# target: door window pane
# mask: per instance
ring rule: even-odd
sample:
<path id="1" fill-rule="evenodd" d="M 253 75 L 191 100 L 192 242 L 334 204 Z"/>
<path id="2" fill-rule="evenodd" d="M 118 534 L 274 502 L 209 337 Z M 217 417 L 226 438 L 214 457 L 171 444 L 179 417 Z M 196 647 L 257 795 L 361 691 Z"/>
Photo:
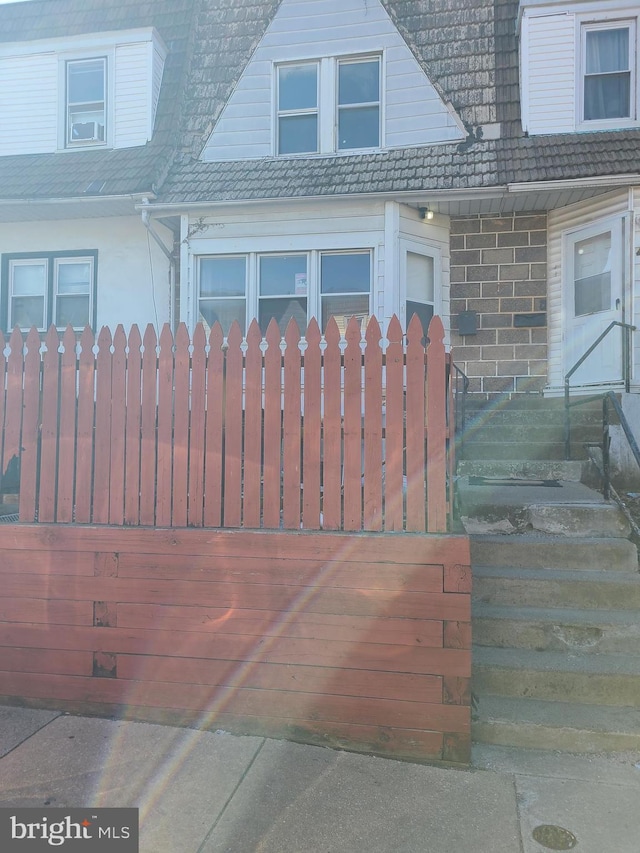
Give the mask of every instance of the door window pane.
<path id="1" fill-rule="evenodd" d="M 244 256 L 231 257 L 201 258 L 199 266 L 199 297 L 198 301 L 199 321 L 203 321 L 209 328 L 219 321 L 226 334 L 234 320 L 238 321 L 240 327 L 244 332 L 246 317 L 246 274 L 247 262 Z"/>
<path id="2" fill-rule="evenodd" d="M 574 296 L 575 316 L 579 316 L 609 310 L 611 306 L 611 261 L 612 239 L 611 231 L 577 242 L 574 247 Z"/>
<path id="3" fill-rule="evenodd" d="M 598 120 L 631 117 L 631 80 L 629 40 L 630 29 L 626 28 L 586 30 L 585 38 L 584 120 Z"/>
<path id="4" fill-rule="evenodd" d="M 264 333 L 272 317 L 276 319 L 283 335 L 290 318 L 294 316 L 302 333 L 306 329 L 307 317 L 308 273 L 308 260 L 306 254 L 295 255 L 261 256 L 259 260 L 259 324 Z"/>

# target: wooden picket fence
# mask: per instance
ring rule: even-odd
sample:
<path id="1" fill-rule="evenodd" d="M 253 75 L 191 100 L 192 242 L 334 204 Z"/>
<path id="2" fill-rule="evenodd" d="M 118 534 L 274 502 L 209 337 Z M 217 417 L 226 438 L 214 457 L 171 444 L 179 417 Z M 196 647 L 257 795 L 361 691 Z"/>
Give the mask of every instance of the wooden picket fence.
<path id="1" fill-rule="evenodd" d="M 167 325 L 158 336 L 150 325 L 142 338 L 136 325 L 129 332 L 85 329 L 79 340 L 70 328 L 61 337 L 53 326 L 42 342 L 36 329 L 25 337 L 16 329 L 7 344 L 0 334 L 0 378 L 1 472 L 20 463 L 19 521 L 136 526 L 314 530 L 445 532 L 448 527 L 453 444 L 449 364 L 441 319 L 433 317 L 426 339 L 418 317 L 413 318 L 405 335 L 396 316 L 382 335 L 378 321 L 372 316 L 363 335 L 358 321 L 350 320 L 343 340 L 333 318 L 322 336 L 316 320 L 311 321 L 303 338 L 292 320 L 283 339 L 274 320 L 263 337 L 255 320 L 244 337 L 235 323 L 225 339 L 218 323 L 208 333 L 198 324 L 192 338 L 182 323 L 174 336 Z"/>

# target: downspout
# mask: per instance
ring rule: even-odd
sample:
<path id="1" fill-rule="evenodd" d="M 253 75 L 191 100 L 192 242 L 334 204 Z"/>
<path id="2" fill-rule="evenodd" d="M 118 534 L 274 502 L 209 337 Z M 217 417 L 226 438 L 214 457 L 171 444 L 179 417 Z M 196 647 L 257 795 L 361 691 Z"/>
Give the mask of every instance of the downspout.
<path id="1" fill-rule="evenodd" d="M 169 261 L 169 289 L 170 287 L 169 300 L 170 324 L 174 332 L 176 324 L 174 323 L 175 311 L 176 268 L 176 260 L 174 254 L 165 244 L 159 235 L 153 228 L 151 223 L 149 210 L 144 207 L 141 210 L 142 222 L 148 232 L 160 248 Z M 145 197 L 142 201 L 143 205 L 149 206 L 149 199 Z"/>

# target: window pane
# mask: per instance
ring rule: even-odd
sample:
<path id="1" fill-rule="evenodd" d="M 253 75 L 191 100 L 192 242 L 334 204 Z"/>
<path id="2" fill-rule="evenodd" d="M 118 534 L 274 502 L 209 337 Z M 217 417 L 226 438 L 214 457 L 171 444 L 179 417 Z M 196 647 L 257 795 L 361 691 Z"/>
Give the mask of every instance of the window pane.
<path id="1" fill-rule="evenodd" d="M 12 293 L 17 296 L 34 295 L 44 295 L 46 287 L 47 267 L 46 262 L 40 261 L 40 262 L 21 264 L 11 264 L 11 269 Z"/>
<path id="2" fill-rule="evenodd" d="M 586 32 L 586 74 L 598 74 L 629 70 L 629 28 L 624 28 L 608 30 L 594 30 Z"/>
<path id="3" fill-rule="evenodd" d="M 328 321 L 332 315 L 335 319 L 342 335 L 344 335 L 349 320 L 353 317 L 360 321 L 361 329 L 365 327 L 369 316 L 369 296 L 347 295 L 343 296 L 322 296 L 322 327 L 325 328 Z"/>
<path id="4" fill-rule="evenodd" d="M 68 325 L 78 328 L 88 325 L 90 320 L 89 316 L 90 300 L 89 295 L 74 295 L 59 297 L 56 302 L 56 318 L 55 322 L 57 327 L 65 327 Z"/>
<path id="5" fill-rule="evenodd" d="M 306 114 L 302 115 L 283 116 L 279 118 L 279 131 L 278 154 L 315 153 L 318 149 L 318 132 L 317 127 L 318 119 L 316 114 Z"/>
<path id="6" fill-rule="evenodd" d="M 592 120 L 630 117 L 630 73 L 627 73 L 588 77 L 585 78 L 584 111 L 584 120 Z"/>
<path id="7" fill-rule="evenodd" d="M 379 107 L 371 107 L 340 109 L 338 120 L 338 149 L 353 149 L 378 147 L 380 143 L 380 128 Z"/>
<path id="8" fill-rule="evenodd" d="M 221 324 L 224 334 L 228 333 L 230 327 L 234 320 L 237 320 L 243 333 L 245 329 L 245 323 L 246 305 L 244 299 L 199 299 L 199 321 L 203 321 L 210 329 L 217 321 Z"/>
<path id="9" fill-rule="evenodd" d="M 40 329 L 45 328 L 44 311 L 44 297 L 14 297 L 11 301 L 11 310 L 10 327 L 17 325 L 21 328 L 30 328 L 33 326 Z"/>
<path id="10" fill-rule="evenodd" d="M 200 258 L 200 297 L 212 297 L 245 296 L 246 270 L 246 259 L 242 257 L 221 257 L 217 258 Z"/>
<path id="11" fill-rule="evenodd" d="M 341 253 L 339 254 L 323 254 L 321 258 L 321 293 L 326 294 L 351 293 L 364 293 L 369 294 L 371 285 L 370 258 L 370 253 L 357 253 L 351 254 Z"/>
<path id="12" fill-rule="evenodd" d="M 340 105 L 379 102 L 379 59 L 360 62 L 340 63 L 339 68 L 338 93 L 338 101 Z"/>
<path id="13" fill-rule="evenodd" d="M 421 322 L 423 330 L 426 333 L 428 329 L 430 321 L 434 314 L 434 309 L 433 305 L 407 300 L 406 307 L 406 324 L 408 328 L 410 322 L 414 315 L 418 316 Z"/>
<path id="14" fill-rule="evenodd" d="M 90 103 L 104 100 L 104 64 L 103 60 L 68 63 L 68 103 Z"/>
<path id="15" fill-rule="evenodd" d="M 264 335 L 271 319 L 276 318 L 281 334 L 284 335 L 289 320 L 294 317 L 302 334 L 306 330 L 307 320 L 307 299 L 303 297 L 294 297 L 290 299 L 274 298 L 260 300 L 259 319 L 260 327 Z"/>
<path id="16" fill-rule="evenodd" d="M 278 69 L 279 88 L 278 93 L 278 110 L 282 111 L 306 109 L 315 109 L 317 105 L 317 64 L 305 64 L 304 65 L 284 66 Z"/>
<path id="17" fill-rule="evenodd" d="M 260 257 L 259 288 L 260 296 L 285 295 L 301 295 L 306 297 L 307 291 L 307 255 L 289 255 L 287 256 L 264 256 Z"/>
<path id="18" fill-rule="evenodd" d="M 607 310 L 611 307 L 611 257 L 612 241 L 611 232 L 607 232 L 598 236 L 577 242 L 574 248 L 574 307 L 576 316 L 594 313 Z"/>
<path id="19" fill-rule="evenodd" d="M 406 289 L 407 301 L 434 303 L 434 261 L 432 257 L 420 255 L 412 252 L 407 252 L 407 273 Z M 410 318 L 407 311 L 407 323 Z"/>
<path id="20" fill-rule="evenodd" d="M 65 262 L 57 264 L 57 290 L 58 294 L 89 294 L 91 287 L 91 263 L 86 261 L 80 262 Z"/>

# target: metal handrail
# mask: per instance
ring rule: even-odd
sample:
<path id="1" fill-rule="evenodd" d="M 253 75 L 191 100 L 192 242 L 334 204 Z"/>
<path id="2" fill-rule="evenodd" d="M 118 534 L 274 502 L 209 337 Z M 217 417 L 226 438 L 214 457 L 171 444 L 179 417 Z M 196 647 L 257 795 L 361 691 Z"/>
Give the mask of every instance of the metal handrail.
<path id="1" fill-rule="evenodd" d="M 612 321 L 607 327 L 590 346 L 566 374 L 564 378 L 564 430 L 565 460 L 571 460 L 571 441 L 570 404 L 569 400 L 570 392 L 570 378 L 615 326 L 623 329 L 622 350 L 622 380 L 627 393 L 630 388 L 630 380 L 631 372 L 630 365 L 631 343 L 631 333 L 636 330 L 636 326 L 618 321 Z"/>
<path id="2" fill-rule="evenodd" d="M 462 455 L 466 420 L 466 403 L 468 390 L 470 382 L 469 377 L 452 361 L 452 367 L 455 373 L 454 384 L 455 401 L 454 424 L 454 432 L 459 453 Z M 459 382 L 462 384 L 461 390 Z M 460 397 L 460 402 L 457 398 Z"/>
<path id="3" fill-rule="evenodd" d="M 640 449 L 618 399 L 611 390 L 602 394 L 603 413 L 602 452 L 603 478 L 603 492 L 605 499 L 609 501 L 611 490 L 609 448 L 610 450 L 609 421 L 609 404 L 612 405 L 618 417 L 621 426 L 630 448 L 639 467 L 640 467 Z"/>

